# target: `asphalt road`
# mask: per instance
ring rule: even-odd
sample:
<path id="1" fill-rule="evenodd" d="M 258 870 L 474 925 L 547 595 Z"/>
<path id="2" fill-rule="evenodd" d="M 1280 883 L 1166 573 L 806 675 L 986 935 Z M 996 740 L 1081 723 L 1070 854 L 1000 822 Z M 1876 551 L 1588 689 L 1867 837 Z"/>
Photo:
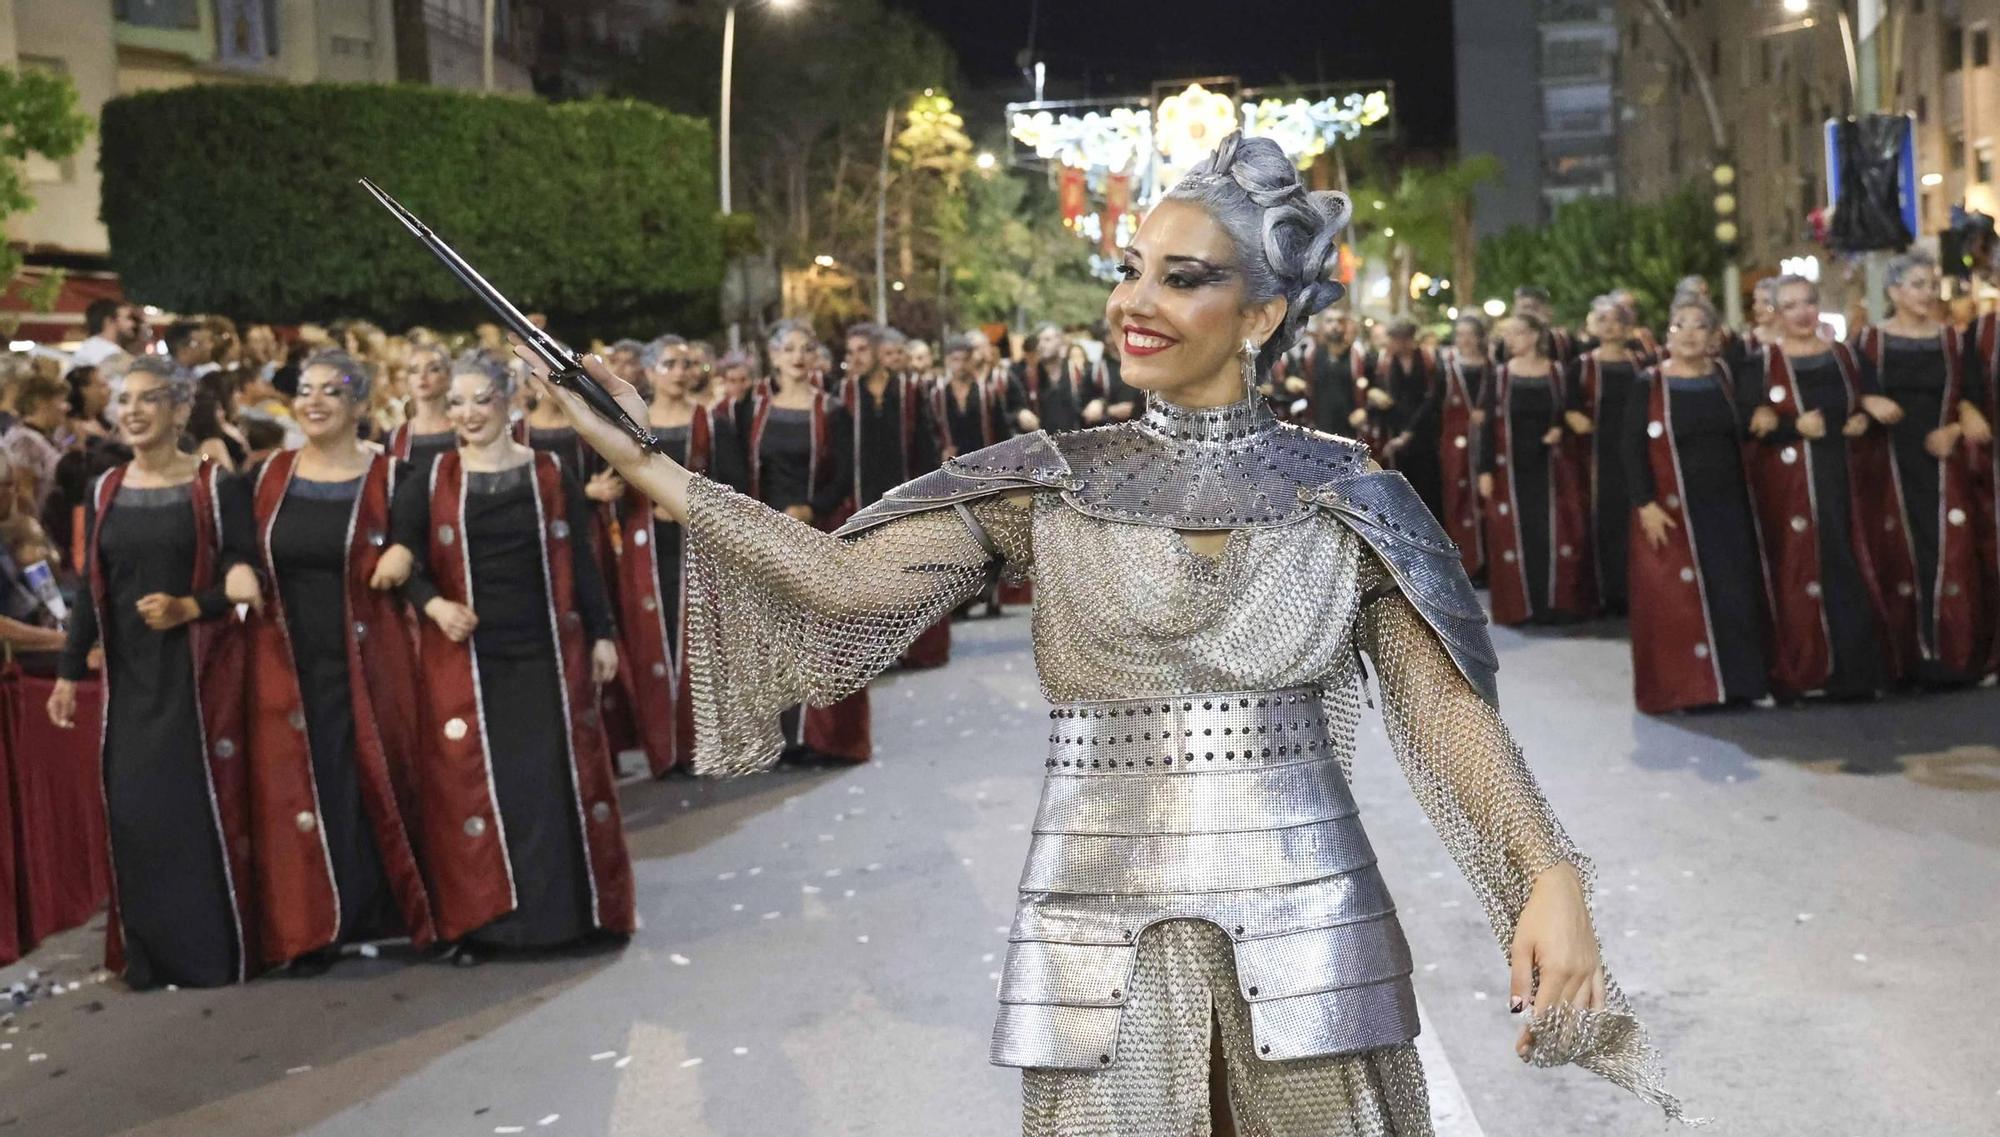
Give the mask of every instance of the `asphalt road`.
<path id="1" fill-rule="evenodd" d="M 94 974 L 96 933 L 71 933 L 0 973 L 0 989 L 37 969 L 80 987 L 33 1001 L 0 1025 L 0 1135 L 452 1137 L 500 1133 L 746 1137 L 847 1134 L 994 1137 L 1018 1132 L 1019 1074 L 985 1065 L 994 990 L 1038 784 L 1045 719 L 1019 615 L 961 626 L 948 669 L 886 678 L 875 687 L 877 762 L 857 769 L 780 773 L 732 782 L 633 782 L 624 792 L 645 927 L 626 950 L 454 969 L 389 949 L 310 980 L 267 979 L 236 990 L 130 993 Z M 1598 918 L 1611 962 L 1665 1052 L 1673 1086 L 1722 1133 L 1775 1137 L 1984 1137 L 2000 1130 L 2000 992 L 2000 692 L 1989 689 L 1879 703 L 1645 718 L 1630 709 L 1628 653 L 1611 627 L 1498 637 L 1506 713 L 1557 808 L 1600 872 Z M 1442 1137 L 1556 1137 L 1659 1133 L 1658 1114 L 1581 1072 L 1528 1070 L 1513 1057 L 1502 961 L 1477 904 L 1423 820 L 1372 725 L 1356 764 L 1357 794 L 1417 955 L 1427 1057 Z"/>

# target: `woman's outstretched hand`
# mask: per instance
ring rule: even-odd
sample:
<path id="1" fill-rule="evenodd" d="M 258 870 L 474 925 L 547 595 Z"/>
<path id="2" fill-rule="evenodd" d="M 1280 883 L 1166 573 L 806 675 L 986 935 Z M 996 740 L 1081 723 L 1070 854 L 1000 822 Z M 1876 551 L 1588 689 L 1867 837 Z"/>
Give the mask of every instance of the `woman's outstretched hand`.
<path id="1" fill-rule="evenodd" d="M 537 396 L 560 409 L 581 438 L 621 470 L 629 463 L 639 463 L 645 456 L 645 451 L 619 427 L 598 415 L 581 397 L 549 381 L 549 368 L 538 356 L 517 341 L 512 351 L 531 369 L 533 387 Z M 614 374 L 602 358 L 594 354 L 581 356 L 584 371 L 609 392 L 617 403 L 637 422 L 644 423 L 649 418 L 646 403 L 632 386 Z"/>
<path id="2" fill-rule="evenodd" d="M 685 523 L 690 472 L 666 456 L 647 452 L 621 428 L 598 415 L 581 397 L 549 381 L 547 367 L 531 352 L 517 342 L 513 351 L 532 371 L 531 385 L 539 396 L 561 411 L 582 439 L 614 466 L 627 485 L 640 491 L 676 521 Z M 581 357 L 585 372 L 607 390 L 618 404 L 637 422 L 648 422 L 648 408 L 635 389 L 613 373 L 603 359 L 593 354 Z"/>
<path id="3" fill-rule="evenodd" d="M 1510 1011 L 1530 1014 L 1530 1021 L 1516 1041 L 1516 1054 L 1526 1062 L 1533 1048 L 1533 1022 L 1553 1008 L 1564 1005 L 1593 1010 L 1604 1008 L 1606 991 L 1600 954 L 1581 880 L 1573 866 L 1564 862 L 1550 867 L 1537 877 L 1518 921 L 1511 949 Z"/>

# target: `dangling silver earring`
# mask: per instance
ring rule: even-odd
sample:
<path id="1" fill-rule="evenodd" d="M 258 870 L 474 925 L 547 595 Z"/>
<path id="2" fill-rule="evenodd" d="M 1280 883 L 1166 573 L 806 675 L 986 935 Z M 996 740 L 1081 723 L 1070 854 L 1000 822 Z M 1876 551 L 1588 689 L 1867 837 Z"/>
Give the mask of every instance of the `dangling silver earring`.
<path id="1" fill-rule="evenodd" d="M 1256 382 L 1256 365 L 1257 347 L 1253 341 L 1247 338 L 1243 342 L 1240 354 L 1242 372 L 1244 383 L 1246 400 L 1252 399 L 1257 395 Z"/>

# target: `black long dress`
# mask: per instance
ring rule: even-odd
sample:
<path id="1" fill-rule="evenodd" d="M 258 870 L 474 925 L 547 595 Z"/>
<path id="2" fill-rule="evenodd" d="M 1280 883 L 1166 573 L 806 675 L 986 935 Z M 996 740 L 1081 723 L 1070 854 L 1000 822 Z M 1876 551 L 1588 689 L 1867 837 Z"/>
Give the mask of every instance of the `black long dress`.
<path id="1" fill-rule="evenodd" d="M 534 427 L 529 428 L 527 442 L 533 449 L 551 454 L 556 458 L 566 476 L 579 482 L 586 481 L 603 467 L 603 463 L 587 445 L 581 441 L 574 428 L 566 426 L 548 428 Z"/>
<path id="2" fill-rule="evenodd" d="M 1717 653 L 1725 701 L 1760 700 L 1769 694 L 1763 639 L 1765 604 L 1761 552 L 1749 497 L 1741 447 L 1746 435 L 1741 412 L 1717 377 L 1668 378 L 1674 439 L 1680 458 L 1684 521 L 1690 528 Z M 1650 380 L 1640 380 L 1628 401 L 1622 434 L 1629 507 L 1636 509 L 1655 500 L 1657 492 L 1648 456 Z"/>
<path id="3" fill-rule="evenodd" d="M 855 385 L 858 406 L 853 407 L 850 431 L 858 421 L 861 443 L 856 453 L 857 508 L 877 501 L 889 490 L 915 476 L 936 468 L 940 460 L 935 453 L 934 435 L 920 387 L 912 385 L 909 396 L 917 402 L 913 415 L 914 423 L 906 455 L 903 440 L 902 385 L 891 379 L 879 398 L 870 391 L 866 379 Z"/>
<path id="4" fill-rule="evenodd" d="M 188 625 L 162 632 L 149 629 L 134 605 L 147 594 L 190 595 L 196 548 L 190 484 L 159 488 L 120 487 L 96 550 L 106 586 L 107 625 L 101 629 L 109 696 L 105 714 L 103 768 L 109 835 L 126 958 L 125 980 L 133 987 L 227 985 L 239 977 L 238 931 L 207 773 Z M 223 547 L 214 588 L 195 596 L 203 620 L 219 619 L 230 608 L 219 582 L 228 566 L 253 560 L 251 507 L 244 487 L 231 478 L 218 482 Z M 79 680 L 89 674 L 85 657 L 101 636 L 96 610 L 86 602 L 74 614 L 59 674 Z M 86 506 L 86 533 L 96 526 L 94 504 Z"/>
<path id="5" fill-rule="evenodd" d="M 1801 413 L 1821 412 L 1827 431 L 1821 439 L 1806 441 L 1788 420 L 1763 440 L 1767 446 L 1809 446 L 1813 487 L 1812 503 L 1818 533 L 1819 577 L 1833 667 L 1823 690 L 1836 698 L 1868 695 L 1888 687 L 1887 655 L 1873 616 L 1873 605 L 1854 552 L 1847 441 L 1841 431 L 1847 416 L 1849 396 L 1845 379 L 1832 352 L 1812 356 L 1788 358 L 1802 402 Z"/>
<path id="6" fill-rule="evenodd" d="M 779 512 L 800 504 L 809 505 L 816 517 L 827 517 L 839 508 L 851 485 L 853 457 L 847 415 L 837 404 L 828 406 L 830 449 L 820 460 L 832 463 L 831 473 L 818 488 L 811 484 L 812 410 L 772 406 L 768 409 L 756 456 L 759 470 L 758 498 Z M 780 723 L 786 743 L 782 758 L 792 762 L 813 762 L 819 757 L 805 745 L 804 707 L 795 704 L 781 712 Z"/>
<path id="7" fill-rule="evenodd" d="M 1481 407 L 1487 412 L 1481 430 L 1480 473 L 1512 477 L 1515 511 L 1521 532 L 1521 557 L 1532 622 L 1545 622 L 1553 617 L 1549 592 L 1551 569 L 1549 562 L 1551 511 L 1549 496 L 1551 449 L 1543 443 L 1543 437 L 1559 420 L 1551 376 L 1514 375 L 1509 379 L 1510 395 L 1507 407 L 1497 406 L 1497 383 L 1483 383 Z M 1505 469 L 1496 464 L 1498 415 L 1506 415 L 1511 445 Z"/>
<path id="8" fill-rule="evenodd" d="M 1352 438 L 1356 430 L 1349 420 L 1356 407 L 1355 377 L 1352 372 L 1353 354 L 1351 344 L 1343 344 L 1335 347 L 1314 343 L 1308 356 L 1312 387 L 1309 394 L 1314 426 L 1324 432 Z"/>
<path id="9" fill-rule="evenodd" d="M 1385 435 L 1392 440 L 1407 435 L 1409 439 L 1393 453 L 1393 467 L 1403 474 L 1440 523 L 1444 519 L 1442 474 L 1439 453 L 1441 438 L 1441 383 L 1436 367 L 1420 354 L 1413 356 L 1408 366 L 1392 358 L 1387 369 L 1388 390 L 1395 403 L 1382 415 Z"/>
<path id="10" fill-rule="evenodd" d="M 364 803 L 354 753 L 356 735 L 347 653 L 346 562 L 349 518 L 363 479 L 324 483 L 294 477 L 287 487 L 285 504 L 271 524 L 270 551 L 300 685 L 323 835 L 340 901 L 339 942 L 356 942 L 400 933 L 401 920 Z"/>
<path id="11" fill-rule="evenodd" d="M 441 432 L 423 433 L 412 433 L 410 437 L 410 451 L 408 459 L 416 468 L 425 469 L 441 454 L 458 446 L 456 430 L 446 430 Z"/>
<path id="12" fill-rule="evenodd" d="M 676 600 L 680 593 L 684 548 L 684 534 L 680 524 L 660 519 L 654 527 L 655 555 L 661 596 L 665 600 L 663 612 L 668 650 L 678 655 L 680 607 Z M 742 453 L 728 412 L 696 410 L 709 417 L 710 435 L 708 466 L 704 476 L 719 483 L 743 489 Z M 687 467 L 692 424 L 653 427 L 664 448 L 664 453 L 674 461 Z"/>
<path id="13" fill-rule="evenodd" d="M 1627 408 L 1639 378 L 1634 363 L 1600 362 L 1598 366 L 1599 396 L 1594 428 L 1598 433 L 1594 449 L 1592 530 L 1600 588 L 1600 603 L 1605 611 L 1621 615 L 1628 610 L 1628 573 L 1630 498 L 1626 484 L 1626 463 L 1616 437 L 1628 414 Z M 1579 368 L 1573 363 L 1568 391 L 1569 409 L 1589 413 L 1577 380 Z"/>
<path id="14" fill-rule="evenodd" d="M 551 625 L 553 604 L 544 572 L 531 463 L 499 472 L 466 471 L 463 531 L 472 579 L 472 605 L 479 622 L 472 637 L 497 804 L 515 877 L 517 909 L 466 937 L 479 944 L 512 948 L 544 948 L 573 942 L 591 932 L 590 881 L 578 821 L 562 707 L 562 674 Z M 600 571 L 578 520 L 588 516 L 588 503 L 575 480 L 564 477 L 564 494 L 570 526 L 577 603 L 590 642 L 614 638 L 613 623 Z M 417 562 L 405 593 L 418 610 L 439 594 L 422 553 L 430 546 L 430 494 L 426 480 L 411 478 L 399 487 L 392 512 L 396 541 L 415 553 Z"/>
<path id="15" fill-rule="evenodd" d="M 1938 460 L 1925 449 L 1925 439 L 1943 420 L 1949 365 L 1939 336 L 1915 338 L 1883 334 L 1883 363 L 1878 371 L 1863 351 L 1864 389 L 1874 389 L 1901 405 L 1905 416 L 1889 429 L 1893 458 L 1898 471 L 1907 513 L 1906 530 L 1914 546 L 1920 602 L 1919 615 L 1925 643 L 1936 642 L 1934 622 L 1940 543 L 1940 468 Z M 1980 405 L 1984 398 L 1984 378 L 1974 358 L 1964 357 L 1962 400 Z"/>

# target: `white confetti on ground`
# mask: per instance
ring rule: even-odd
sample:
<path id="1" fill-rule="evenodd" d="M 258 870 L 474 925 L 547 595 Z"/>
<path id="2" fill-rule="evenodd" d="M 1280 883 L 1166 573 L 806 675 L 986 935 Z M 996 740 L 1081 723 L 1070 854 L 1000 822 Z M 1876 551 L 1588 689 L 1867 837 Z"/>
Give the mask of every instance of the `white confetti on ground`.
<path id="1" fill-rule="evenodd" d="M 770 920 L 780 918 L 782 914 L 780 911 L 771 911 L 763 914 L 761 918 L 765 920 Z"/>
<path id="2" fill-rule="evenodd" d="M 310 1071 L 312 1068 L 309 1064 L 290 1068 L 286 1071 L 287 1075 L 295 1075 Z"/>
<path id="3" fill-rule="evenodd" d="M 678 953 L 674 953 L 669 956 L 670 962 L 677 966 L 688 966 L 692 961 L 687 957 Z"/>
<path id="4" fill-rule="evenodd" d="M 541 1119 L 537 1123 L 537 1127 L 546 1127 L 551 1125 L 560 1119 L 560 1114 L 550 1114 Z"/>
<path id="5" fill-rule="evenodd" d="M 1815 917 L 1813 913 L 1800 912 L 1795 918 L 1796 922 L 1803 923 L 1810 921 Z"/>
<path id="6" fill-rule="evenodd" d="M 1868 962 L 1868 956 L 1864 953 L 1855 953 L 1852 958 L 1857 962 L 1864 963 Z"/>
<path id="7" fill-rule="evenodd" d="M 740 912 L 745 909 L 745 905 L 740 903 L 735 903 L 731 905 L 731 910 L 734 912 Z"/>
<path id="8" fill-rule="evenodd" d="M 496 1126 L 494 1130 L 495 1134 L 519 1134 L 525 1132 L 525 1127 L 519 1126 Z"/>
<path id="9" fill-rule="evenodd" d="M 700 1065 L 704 1060 L 700 1057 L 691 1057 L 679 1063 L 680 1068 L 685 1069 L 694 1067 Z"/>
<path id="10" fill-rule="evenodd" d="M 738 1046 L 733 1048 L 732 1053 L 736 1056 L 744 1056 L 748 1055 L 749 1051 L 748 1047 Z"/>
<path id="11" fill-rule="evenodd" d="M 809 895 L 819 894 L 823 891 L 819 886 L 811 885 L 802 885 L 802 893 Z"/>
<path id="12" fill-rule="evenodd" d="M 614 1068 L 623 1069 L 630 1065 L 633 1060 L 633 1056 L 627 1055 L 617 1060 L 614 1064 Z"/>
<path id="13" fill-rule="evenodd" d="M 867 935 L 860 935 L 856 937 L 856 942 L 862 944 L 866 944 L 870 942 L 870 937 Z"/>
<path id="14" fill-rule="evenodd" d="M 747 875 L 752 876 L 760 875 L 763 870 L 762 866 L 756 866 L 747 870 Z"/>
<path id="15" fill-rule="evenodd" d="M 843 891 L 843 896 L 846 898 L 852 898 L 856 895 L 856 891 L 853 889 L 848 889 Z"/>
<path id="16" fill-rule="evenodd" d="M 1484 991 L 1475 991 L 1473 994 L 1474 999 L 1478 1001 L 1483 1001 L 1488 999 L 1488 993 Z"/>
<path id="17" fill-rule="evenodd" d="M 982 962 L 990 963 L 996 958 L 995 953 L 987 953 L 982 956 Z"/>
<path id="18" fill-rule="evenodd" d="M 718 874 L 717 881 L 729 881 L 735 879 L 738 874 L 734 871 L 729 871 Z"/>
<path id="19" fill-rule="evenodd" d="M 618 1051 L 605 1051 L 590 1055 L 590 1062 L 598 1062 L 607 1060 L 618 1057 Z"/>

